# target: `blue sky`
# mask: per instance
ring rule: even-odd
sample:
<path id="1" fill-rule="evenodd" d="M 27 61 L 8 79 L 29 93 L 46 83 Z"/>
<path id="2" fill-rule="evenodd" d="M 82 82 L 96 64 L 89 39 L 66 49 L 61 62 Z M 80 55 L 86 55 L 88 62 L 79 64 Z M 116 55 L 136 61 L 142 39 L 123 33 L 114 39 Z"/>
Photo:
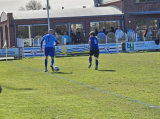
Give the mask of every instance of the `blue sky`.
<path id="1" fill-rule="evenodd" d="M 50 4 L 52 8 L 59 8 L 66 7 L 64 8 L 77 7 L 88 6 L 88 7 L 93 5 L 93 0 L 49 0 Z M 30 0 L 0 0 L 0 14 L 3 11 L 18 11 L 21 6 L 25 6 Z M 46 1 L 48 0 L 38 0 L 36 1 L 40 1 L 43 5 L 44 7 L 47 3 Z"/>

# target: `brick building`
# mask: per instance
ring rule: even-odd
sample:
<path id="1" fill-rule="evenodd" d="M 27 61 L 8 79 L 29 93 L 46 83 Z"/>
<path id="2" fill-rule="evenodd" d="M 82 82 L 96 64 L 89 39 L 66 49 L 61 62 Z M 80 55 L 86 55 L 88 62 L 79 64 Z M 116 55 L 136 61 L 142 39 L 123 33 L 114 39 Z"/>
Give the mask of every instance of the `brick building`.
<path id="1" fill-rule="evenodd" d="M 111 26 L 115 28 L 122 25 L 122 18 L 124 15 L 122 12 L 114 7 L 93 7 L 87 8 L 65 9 L 61 9 L 55 10 L 57 9 L 50 10 L 50 28 L 54 29 L 54 31 L 58 33 L 61 38 L 65 31 L 67 32 L 70 38 L 75 29 L 79 29 L 80 33 L 84 28 L 86 31 L 86 35 L 87 33 L 88 35 L 91 30 L 97 30 L 99 31 L 101 27 L 104 31 L 111 28 Z M 36 10 L 32 11 L 18 11 L 9 13 L 5 12 L 2 12 L 1 16 L 0 29 L 0 47 L 2 48 L 3 45 L 5 40 L 7 40 L 8 47 L 12 47 L 17 45 L 17 38 L 20 38 L 24 40 L 24 45 L 25 47 L 32 46 L 40 46 L 40 41 L 47 30 L 48 29 L 47 20 L 47 11 L 45 10 Z"/>
<path id="2" fill-rule="evenodd" d="M 160 25 L 159 22 L 160 24 L 160 0 L 123 0 L 123 6 L 122 6 L 124 9 L 125 28 L 125 32 L 127 32 L 128 29 L 132 29 L 136 31 L 140 36 L 141 39 L 143 39 L 144 32 L 146 29 L 150 31 L 152 35 L 152 37 L 154 40 L 156 35 L 158 28 L 159 30 Z"/>
<path id="3" fill-rule="evenodd" d="M 73 31 L 78 28 L 81 32 L 84 28 L 87 34 L 92 30 L 103 28 L 105 30 L 110 29 L 111 25 L 116 29 L 119 25 L 126 33 L 128 29 L 132 29 L 139 34 L 141 39 L 143 39 L 144 31 L 147 29 L 151 32 L 153 40 L 160 26 L 160 7 L 159 9 L 160 4 L 160 0 L 94 0 L 95 6 L 97 7 L 83 8 L 65 9 L 55 10 L 57 9 L 50 10 L 50 27 L 62 37 L 64 31 L 68 32 L 70 38 Z M 47 14 L 45 10 L 39 11 L 28 11 L 6 12 L 2 12 L 0 18 L 0 49 L 3 45 L 6 38 L 8 45 L 10 47 L 16 46 L 17 38 L 22 38 L 25 42 L 25 46 L 40 46 L 39 41 L 44 34 L 47 30 Z"/>

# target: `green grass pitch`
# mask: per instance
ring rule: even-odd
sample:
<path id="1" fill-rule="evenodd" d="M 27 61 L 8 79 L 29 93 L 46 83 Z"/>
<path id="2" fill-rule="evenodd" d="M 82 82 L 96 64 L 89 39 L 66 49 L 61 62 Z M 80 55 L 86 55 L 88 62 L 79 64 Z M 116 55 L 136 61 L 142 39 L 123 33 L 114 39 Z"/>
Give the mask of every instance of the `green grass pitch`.
<path id="1" fill-rule="evenodd" d="M 2 91 L 0 94 L 0 119 L 160 119 L 160 52 L 154 52 L 150 53 L 146 52 L 141 53 L 136 53 L 104 54 L 99 56 L 99 71 L 94 70 L 95 66 L 93 57 L 91 69 L 88 69 L 88 56 L 66 57 L 55 58 L 55 62 L 54 66 L 60 66 L 60 72 L 52 72 L 49 66 L 50 64 L 50 57 L 48 64 L 48 72 L 44 73 L 44 57 L 40 58 L 27 58 L 20 60 L 0 61 L 0 84 L 2 87 Z"/>

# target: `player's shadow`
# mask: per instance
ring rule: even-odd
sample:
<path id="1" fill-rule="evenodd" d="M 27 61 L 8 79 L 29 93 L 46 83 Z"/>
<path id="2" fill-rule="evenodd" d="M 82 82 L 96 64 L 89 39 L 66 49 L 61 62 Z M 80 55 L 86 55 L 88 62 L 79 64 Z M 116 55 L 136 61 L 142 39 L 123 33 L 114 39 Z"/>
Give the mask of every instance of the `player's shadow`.
<path id="1" fill-rule="evenodd" d="M 112 72 L 116 72 L 116 70 L 99 70 L 97 71 L 101 71 Z"/>
<path id="2" fill-rule="evenodd" d="M 72 72 L 68 73 L 64 72 L 52 72 L 52 74 L 74 74 Z"/>
<path id="3" fill-rule="evenodd" d="M 11 90 L 36 90 L 32 88 L 18 88 L 7 86 L 0 86 Z"/>

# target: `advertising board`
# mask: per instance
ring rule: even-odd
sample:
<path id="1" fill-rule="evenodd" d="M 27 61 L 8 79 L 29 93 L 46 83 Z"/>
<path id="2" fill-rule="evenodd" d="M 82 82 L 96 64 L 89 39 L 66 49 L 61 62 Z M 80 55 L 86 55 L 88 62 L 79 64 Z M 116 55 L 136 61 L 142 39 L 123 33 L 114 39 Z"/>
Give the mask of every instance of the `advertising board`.
<path id="1" fill-rule="evenodd" d="M 69 45 L 55 46 L 55 55 L 58 56 L 70 55 L 81 54 L 89 54 L 88 44 L 79 44 L 77 45 Z M 122 52 L 122 44 L 120 43 L 117 44 L 115 43 L 111 44 L 99 44 L 99 50 L 100 54 L 101 54 L 115 53 Z M 24 57 L 39 57 L 37 56 L 41 57 L 44 56 L 44 52 L 40 51 L 40 47 L 31 47 L 27 48 L 24 48 Z"/>
<path id="2" fill-rule="evenodd" d="M 7 57 L 20 57 L 20 55 L 19 48 L 11 48 L 7 49 Z M 0 57 L 6 57 L 6 49 L 0 49 Z"/>

